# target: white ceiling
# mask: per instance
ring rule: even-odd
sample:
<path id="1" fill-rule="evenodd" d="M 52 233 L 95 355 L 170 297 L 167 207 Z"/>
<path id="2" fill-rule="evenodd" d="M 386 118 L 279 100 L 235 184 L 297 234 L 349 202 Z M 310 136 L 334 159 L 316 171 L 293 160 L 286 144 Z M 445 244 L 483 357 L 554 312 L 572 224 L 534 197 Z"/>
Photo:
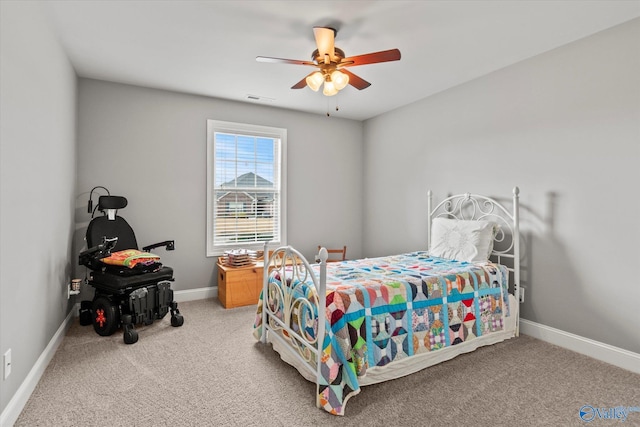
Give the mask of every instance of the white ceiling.
<path id="1" fill-rule="evenodd" d="M 332 116 L 363 120 L 410 103 L 499 69 L 640 16 L 640 0 L 572 1 L 481 1 L 150 1 L 64 1 L 45 2 L 53 27 L 79 76 L 324 114 L 330 110 Z M 349 69 L 373 85 L 361 91 L 349 86 L 335 97 L 328 98 L 309 89 L 293 90 L 289 88 L 312 70 L 305 66 L 256 62 L 255 56 L 268 56 L 308 61 L 315 47 L 312 26 L 332 26 L 337 29 L 336 44 L 348 57 L 397 47 L 403 53 L 400 61 L 354 67 Z M 249 94 L 264 98 L 256 102 L 247 98 Z"/>

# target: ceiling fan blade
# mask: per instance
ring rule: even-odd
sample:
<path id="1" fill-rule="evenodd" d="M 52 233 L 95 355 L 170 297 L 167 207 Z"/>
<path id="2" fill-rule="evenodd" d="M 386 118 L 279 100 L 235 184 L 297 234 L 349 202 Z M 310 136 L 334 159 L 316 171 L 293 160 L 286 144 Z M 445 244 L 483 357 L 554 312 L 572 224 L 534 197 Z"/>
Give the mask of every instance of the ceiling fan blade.
<path id="1" fill-rule="evenodd" d="M 340 62 L 354 62 L 348 66 L 354 66 L 385 62 L 400 60 L 402 55 L 398 49 L 392 49 L 390 50 L 382 51 L 345 58 Z"/>
<path id="2" fill-rule="evenodd" d="M 323 59 L 327 53 L 330 60 L 334 60 L 335 56 L 335 49 L 334 45 L 335 39 L 335 29 L 331 28 L 321 27 L 313 27 L 314 35 L 319 54 Z"/>
<path id="3" fill-rule="evenodd" d="M 349 84 L 358 89 L 358 90 L 362 90 L 365 89 L 371 85 L 372 84 L 356 75 L 344 68 L 339 71 L 341 72 L 348 75 L 349 77 Z"/>
<path id="4" fill-rule="evenodd" d="M 301 89 L 307 86 L 306 79 L 309 76 L 305 76 L 304 78 L 293 86 L 292 85 L 291 89 Z M 312 72 L 311 74 L 313 74 Z"/>
<path id="5" fill-rule="evenodd" d="M 258 56 L 256 59 L 257 62 L 274 63 L 281 63 L 299 65 L 305 65 L 316 66 L 316 64 L 312 62 L 308 61 L 297 60 L 267 57 Z"/>

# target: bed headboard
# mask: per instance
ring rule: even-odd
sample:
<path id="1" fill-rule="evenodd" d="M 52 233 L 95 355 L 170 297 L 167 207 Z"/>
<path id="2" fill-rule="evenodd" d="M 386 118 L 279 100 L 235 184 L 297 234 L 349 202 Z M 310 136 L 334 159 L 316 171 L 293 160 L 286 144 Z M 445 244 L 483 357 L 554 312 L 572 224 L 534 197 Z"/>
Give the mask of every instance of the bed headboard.
<path id="1" fill-rule="evenodd" d="M 427 249 L 431 249 L 432 222 L 434 218 L 441 217 L 463 220 L 482 220 L 495 222 L 501 226 L 494 239 L 494 248 L 490 255 L 499 263 L 507 265 L 509 271 L 513 273 L 514 295 L 520 302 L 520 243 L 519 220 L 519 188 L 514 186 L 512 198 L 512 209 L 508 209 L 505 205 L 490 197 L 468 193 L 449 196 L 443 200 L 434 207 L 432 201 L 433 195 L 430 189 L 428 193 L 428 223 L 427 227 L 428 235 Z"/>

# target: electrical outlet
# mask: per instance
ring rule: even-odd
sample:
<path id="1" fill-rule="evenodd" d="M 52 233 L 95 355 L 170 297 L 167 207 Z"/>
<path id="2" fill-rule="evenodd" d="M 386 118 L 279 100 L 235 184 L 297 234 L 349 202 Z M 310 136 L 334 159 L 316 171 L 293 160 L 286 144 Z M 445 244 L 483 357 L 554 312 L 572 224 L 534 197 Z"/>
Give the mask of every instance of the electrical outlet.
<path id="1" fill-rule="evenodd" d="M 6 380 L 9 376 L 11 372 L 11 349 L 10 349 L 5 352 L 3 357 L 4 375 L 4 380 Z"/>

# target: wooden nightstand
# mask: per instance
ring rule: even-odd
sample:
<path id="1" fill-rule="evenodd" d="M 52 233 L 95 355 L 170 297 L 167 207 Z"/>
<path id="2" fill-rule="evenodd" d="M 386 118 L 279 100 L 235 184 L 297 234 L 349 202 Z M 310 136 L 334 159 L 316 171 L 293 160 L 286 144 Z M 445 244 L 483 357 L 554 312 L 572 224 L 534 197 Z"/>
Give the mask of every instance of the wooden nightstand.
<path id="1" fill-rule="evenodd" d="M 248 305 L 257 304 L 262 289 L 263 273 L 263 262 L 261 261 L 254 265 L 245 267 L 233 267 L 227 266 L 217 263 L 218 273 L 218 297 L 225 308 L 231 308 Z"/>

